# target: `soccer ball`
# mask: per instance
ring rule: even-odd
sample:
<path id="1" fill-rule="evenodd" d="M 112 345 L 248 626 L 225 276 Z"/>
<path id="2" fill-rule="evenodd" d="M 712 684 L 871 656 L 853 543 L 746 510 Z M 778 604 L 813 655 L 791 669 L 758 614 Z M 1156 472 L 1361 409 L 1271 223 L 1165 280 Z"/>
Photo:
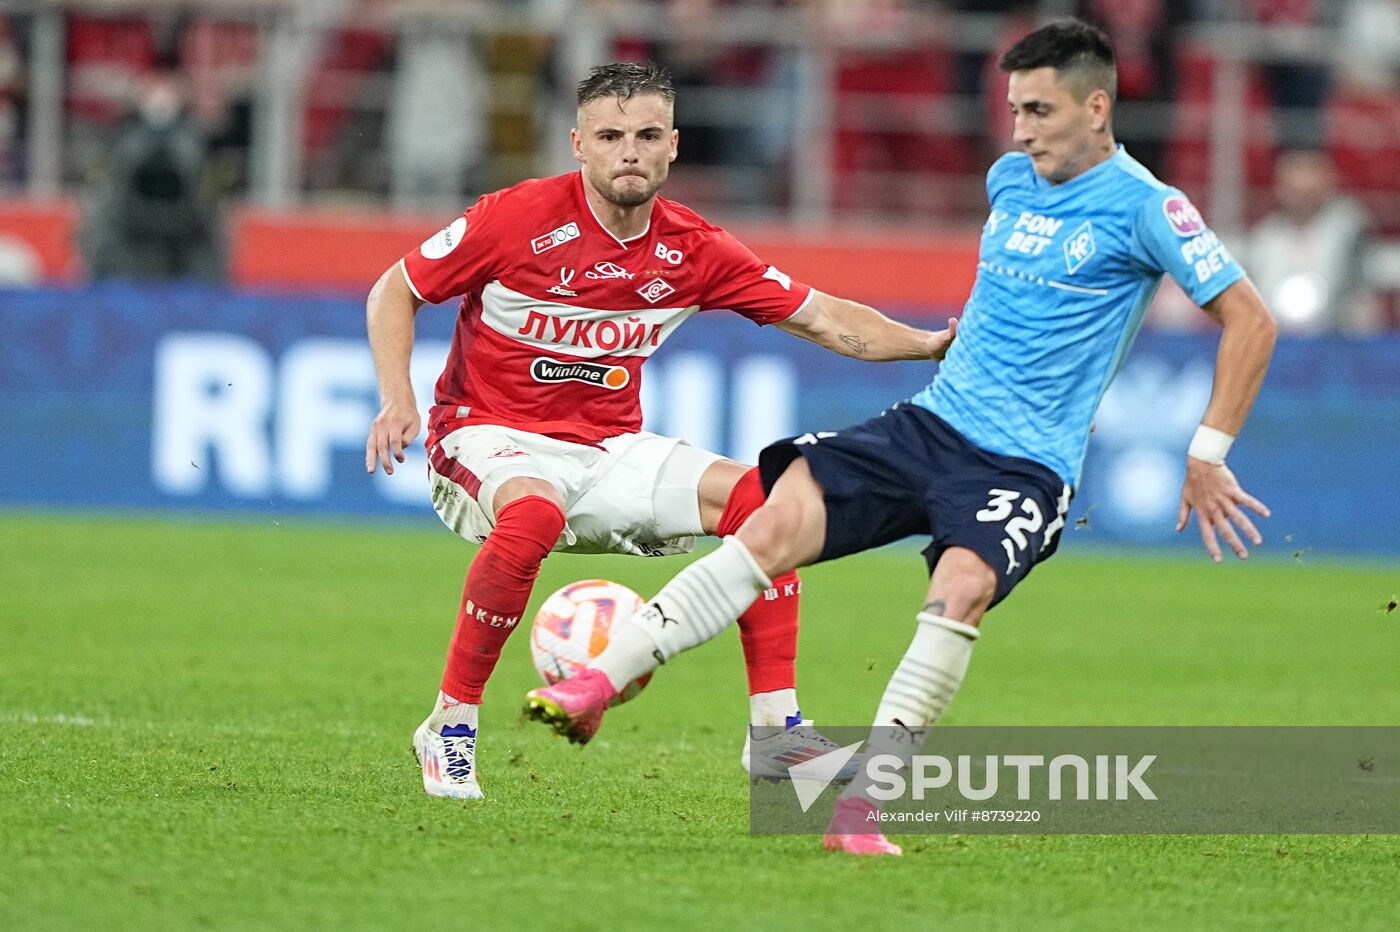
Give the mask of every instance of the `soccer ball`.
<path id="1" fill-rule="evenodd" d="M 543 604 L 532 623 L 531 646 L 534 665 L 546 683 L 551 685 L 576 673 L 606 648 L 613 625 L 620 623 L 645 606 L 641 597 L 627 587 L 613 581 L 595 579 L 574 582 L 553 593 Z M 618 701 L 626 701 L 636 696 L 652 677 L 649 673 L 630 683 L 621 691 Z"/>

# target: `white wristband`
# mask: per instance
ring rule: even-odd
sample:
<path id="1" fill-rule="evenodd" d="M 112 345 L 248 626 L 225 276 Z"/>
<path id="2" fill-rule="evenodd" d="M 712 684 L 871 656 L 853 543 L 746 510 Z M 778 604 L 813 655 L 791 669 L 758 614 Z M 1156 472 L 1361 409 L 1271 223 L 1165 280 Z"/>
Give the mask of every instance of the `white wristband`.
<path id="1" fill-rule="evenodd" d="M 1191 441 L 1188 451 L 1188 456 L 1215 465 L 1223 465 L 1227 454 L 1235 438 L 1227 433 L 1201 424 L 1197 429 Z"/>

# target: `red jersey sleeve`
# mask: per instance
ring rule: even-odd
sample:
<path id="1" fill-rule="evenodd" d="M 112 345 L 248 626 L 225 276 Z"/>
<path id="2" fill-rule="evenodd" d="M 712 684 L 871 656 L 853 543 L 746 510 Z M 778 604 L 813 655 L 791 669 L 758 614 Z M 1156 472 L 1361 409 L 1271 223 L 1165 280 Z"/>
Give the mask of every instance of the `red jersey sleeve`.
<path id="1" fill-rule="evenodd" d="M 792 279 L 774 267 L 765 264 L 752 252 L 727 231 L 717 230 L 707 243 L 706 289 L 700 310 L 723 308 L 733 310 L 760 325 L 777 323 L 787 320 L 804 307 L 811 295 L 810 287 Z"/>
<path id="2" fill-rule="evenodd" d="M 404 273 L 412 290 L 421 299 L 429 303 L 438 303 L 455 296 L 470 293 L 482 287 L 497 276 L 499 232 L 499 193 L 483 196 L 461 216 L 402 258 Z"/>

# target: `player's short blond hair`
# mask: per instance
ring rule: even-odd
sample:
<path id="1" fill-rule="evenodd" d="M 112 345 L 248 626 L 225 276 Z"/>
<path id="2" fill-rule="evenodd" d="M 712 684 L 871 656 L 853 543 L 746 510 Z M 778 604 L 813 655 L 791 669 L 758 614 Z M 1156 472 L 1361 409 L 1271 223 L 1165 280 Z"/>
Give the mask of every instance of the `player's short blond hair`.
<path id="1" fill-rule="evenodd" d="M 579 83 L 577 88 L 578 106 L 582 107 L 593 100 L 606 97 L 615 97 L 624 101 L 641 94 L 657 94 L 673 105 L 675 98 L 675 91 L 672 76 L 662 67 L 653 63 L 611 63 L 593 68 L 585 79 Z"/>

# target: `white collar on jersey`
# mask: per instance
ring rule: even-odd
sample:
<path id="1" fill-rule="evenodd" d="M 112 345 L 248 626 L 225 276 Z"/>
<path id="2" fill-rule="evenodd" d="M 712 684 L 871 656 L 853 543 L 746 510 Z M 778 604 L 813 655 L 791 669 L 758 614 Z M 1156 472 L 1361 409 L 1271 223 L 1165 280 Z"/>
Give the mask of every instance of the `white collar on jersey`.
<path id="1" fill-rule="evenodd" d="M 649 213 L 647 224 L 641 232 L 624 240 L 618 237 L 603 223 L 594 210 L 591 203 L 588 199 L 582 169 L 579 169 L 578 176 L 581 187 L 580 194 L 598 226 L 602 229 L 620 245 L 625 246 L 630 243 L 646 236 L 649 231 L 651 217 Z M 653 200 L 653 211 L 656 206 Z"/>

